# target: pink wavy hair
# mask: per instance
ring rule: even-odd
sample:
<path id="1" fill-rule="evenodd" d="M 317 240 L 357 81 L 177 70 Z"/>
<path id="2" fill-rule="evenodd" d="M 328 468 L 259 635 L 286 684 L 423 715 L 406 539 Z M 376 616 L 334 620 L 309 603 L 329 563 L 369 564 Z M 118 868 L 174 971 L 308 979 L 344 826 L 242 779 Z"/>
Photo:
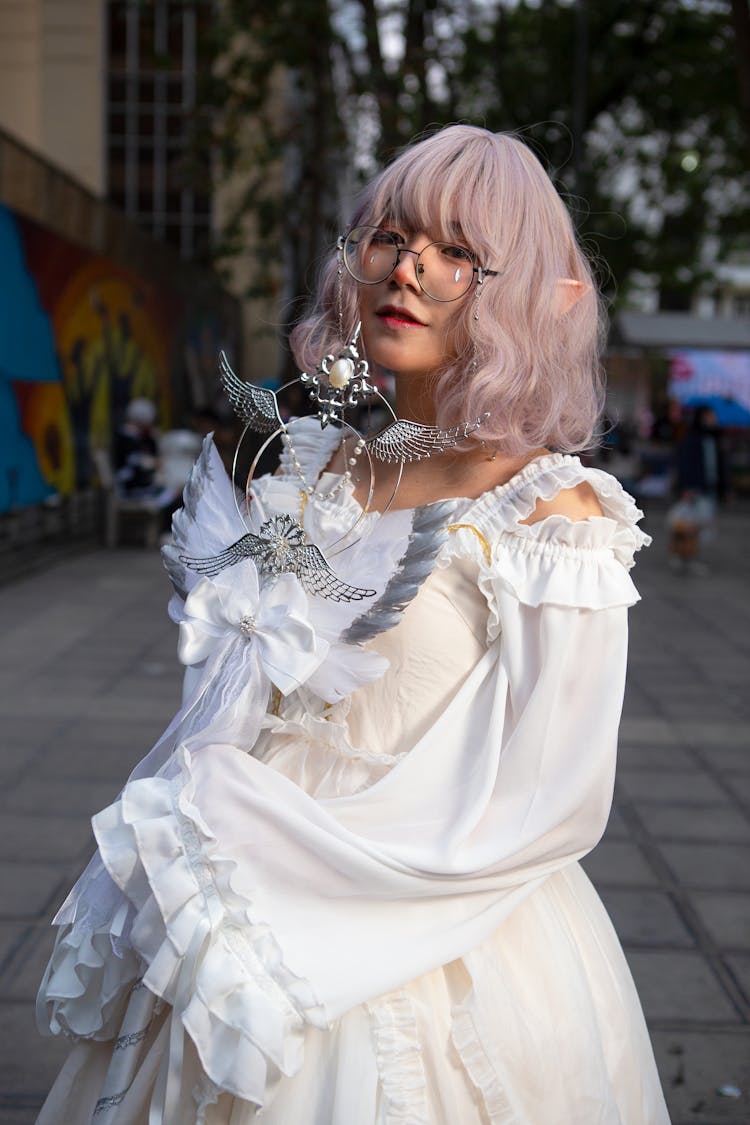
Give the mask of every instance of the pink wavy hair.
<path id="1" fill-rule="evenodd" d="M 363 191 L 350 226 L 391 222 L 410 233 L 423 232 L 436 240 L 460 241 L 475 253 L 479 265 L 501 273 L 484 281 L 478 307 L 479 321 L 474 321 L 474 289 L 456 303 L 454 327 L 457 349 L 433 375 L 438 425 L 446 425 L 491 413 L 476 436 L 512 455 L 523 455 L 541 446 L 571 452 L 590 446 L 604 397 L 600 359 L 605 323 L 591 268 L 580 248 L 567 209 L 535 155 L 516 137 L 465 125 L 452 125 L 408 148 Z M 337 307 L 337 260 L 334 254 L 321 273 L 315 309 L 293 329 L 290 342 L 300 368 L 311 371 L 322 356 L 341 347 Z M 358 284 L 344 271 L 342 296 L 344 339 L 349 339 L 358 320 Z M 581 283 L 580 296 L 564 313 L 557 307 L 558 283 L 563 277 Z M 470 375 L 475 340 L 477 367 Z"/>

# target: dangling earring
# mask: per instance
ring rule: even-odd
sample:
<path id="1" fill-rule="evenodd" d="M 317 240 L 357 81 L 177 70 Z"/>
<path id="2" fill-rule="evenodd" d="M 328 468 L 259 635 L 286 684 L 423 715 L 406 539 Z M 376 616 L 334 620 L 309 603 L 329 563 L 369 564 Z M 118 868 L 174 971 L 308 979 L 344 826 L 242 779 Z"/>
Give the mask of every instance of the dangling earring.
<path id="1" fill-rule="evenodd" d="M 344 343 L 343 326 L 343 251 L 339 246 L 337 257 L 337 278 L 336 305 L 338 325 L 338 336 L 340 341 Z"/>
<path id="2" fill-rule="evenodd" d="M 482 289 L 483 279 L 481 270 L 478 274 L 477 284 L 474 297 L 472 318 L 474 322 L 475 329 L 472 333 L 472 358 L 470 366 L 470 372 L 471 376 L 475 376 L 478 366 L 478 352 L 476 326 L 479 320 L 479 302 Z"/>

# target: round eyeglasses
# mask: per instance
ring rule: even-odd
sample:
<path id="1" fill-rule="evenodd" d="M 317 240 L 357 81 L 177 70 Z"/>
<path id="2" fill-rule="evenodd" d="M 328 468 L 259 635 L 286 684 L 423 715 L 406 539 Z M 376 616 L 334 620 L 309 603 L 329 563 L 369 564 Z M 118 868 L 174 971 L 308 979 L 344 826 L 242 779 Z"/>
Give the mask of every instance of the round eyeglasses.
<path id="1" fill-rule="evenodd" d="M 396 233 L 372 226 L 358 226 L 339 238 L 337 245 L 348 273 L 360 284 L 377 284 L 386 280 L 396 268 L 403 253 L 414 254 L 416 278 L 423 292 L 432 299 L 441 302 L 451 302 L 461 297 L 471 288 L 475 274 L 480 285 L 487 276 L 498 276 L 498 272 L 477 266 L 474 255 L 465 247 L 443 242 L 433 242 L 417 252 L 402 245 Z"/>

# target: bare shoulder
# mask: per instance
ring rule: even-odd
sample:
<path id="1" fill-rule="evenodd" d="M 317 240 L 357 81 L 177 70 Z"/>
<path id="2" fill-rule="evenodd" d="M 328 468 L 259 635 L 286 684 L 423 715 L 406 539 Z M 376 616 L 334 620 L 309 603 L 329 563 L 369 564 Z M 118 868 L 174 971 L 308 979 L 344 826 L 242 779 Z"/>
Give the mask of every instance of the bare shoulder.
<path id="1" fill-rule="evenodd" d="M 588 482 L 582 482 L 574 487 L 562 490 L 549 500 L 539 499 L 534 510 L 530 516 L 519 522 L 529 525 L 536 523 L 552 515 L 562 515 L 574 521 L 585 520 L 591 517 L 599 516 L 603 514 L 595 491 Z"/>

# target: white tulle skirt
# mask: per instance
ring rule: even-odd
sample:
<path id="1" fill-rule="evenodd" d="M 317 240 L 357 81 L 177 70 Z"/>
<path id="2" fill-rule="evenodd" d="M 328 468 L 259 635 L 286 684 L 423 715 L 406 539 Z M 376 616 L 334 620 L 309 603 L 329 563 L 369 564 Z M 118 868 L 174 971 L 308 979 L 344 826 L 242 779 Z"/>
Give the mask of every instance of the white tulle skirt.
<path id="1" fill-rule="evenodd" d="M 257 1120 L 265 1125 L 668 1125 L 669 1120 L 637 994 L 620 945 L 604 908 L 579 864 L 555 874 L 523 903 L 489 940 L 459 960 L 418 978 L 396 992 L 350 1011 L 328 1031 L 308 1029 L 303 1069 L 280 1083 L 269 1105 L 261 1110 L 211 1086 L 189 1039 L 185 1042 L 179 1108 L 169 1125 L 241 1125 Z M 38 1118 L 38 1125 L 148 1125 L 150 1101 L 169 1042 L 171 1013 L 142 988 L 134 991 L 118 1038 L 126 1044 L 80 1042 L 74 1047 Z M 127 1043 L 128 1028 L 144 1028 L 144 1008 L 150 1008 L 148 1032 L 139 1042 Z M 123 1093 L 98 1105 L 103 1088 Z"/>

